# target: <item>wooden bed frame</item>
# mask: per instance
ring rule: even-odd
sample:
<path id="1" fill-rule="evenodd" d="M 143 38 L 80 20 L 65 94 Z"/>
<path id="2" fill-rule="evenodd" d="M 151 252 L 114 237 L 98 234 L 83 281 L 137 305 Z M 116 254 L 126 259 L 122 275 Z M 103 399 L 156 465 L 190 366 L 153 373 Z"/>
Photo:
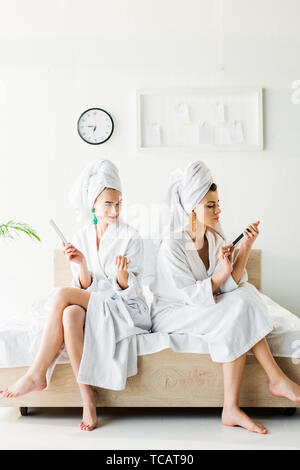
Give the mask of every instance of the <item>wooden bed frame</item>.
<path id="1" fill-rule="evenodd" d="M 138 356 L 138 374 L 127 379 L 126 389 L 121 391 L 114 391 L 97 388 L 98 395 L 97 406 L 102 407 L 223 407 L 223 381 L 221 364 L 212 362 L 209 354 L 184 353 L 176 352 L 169 348 L 157 353 L 142 356 Z M 58 364 L 55 368 L 48 391 L 35 392 L 13 399 L 0 399 L 0 406 L 18 406 L 23 416 L 27 414 L 28 407 L 81 407 L 82 403 L 77 384 L 70 364 Z M 296 407 L 300 407 L 300 403 L 293 403 L 287 399 L 272 396 L 268 389 L 268 382 L 266 374 L 254 356 L 248 354 L 240 394 L 240 407 L 283 407 L 286 414 L 294 414 Z M 69 264 L 61 250 L 54 250 L 54 287 L 69 286 L 71 281 L 71 273 Z M 260 250 L 252 250 L 247 264 L 248 280 L 260 290 L 261 256 Z M 278 364 L 290 378 L 300 384 L 300 366 L 293 363 L 292 358 L 280 357 L 274 357 Z M 0 379 L 2 387 L 6 387 L 24 374 L 28 367 L 0 368 Z"/>

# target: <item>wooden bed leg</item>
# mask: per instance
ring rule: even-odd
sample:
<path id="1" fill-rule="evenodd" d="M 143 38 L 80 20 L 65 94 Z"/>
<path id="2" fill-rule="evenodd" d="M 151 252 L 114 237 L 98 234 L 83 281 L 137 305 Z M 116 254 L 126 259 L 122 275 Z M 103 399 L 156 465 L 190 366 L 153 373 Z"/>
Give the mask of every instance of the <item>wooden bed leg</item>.
<path id="1" fill-rule="evenodd" d="M 293 416 L 296 412 L 296 407 L 288 407 L 283 409 L 283 414 L 287 416 Z"/>
<path id="2" fill-rule="evenodd" d="M 27 416 L 28 414 L 28 407 L 20 407 L 19 410 L 20 408 L 20 412 L 22 416 Z"/>

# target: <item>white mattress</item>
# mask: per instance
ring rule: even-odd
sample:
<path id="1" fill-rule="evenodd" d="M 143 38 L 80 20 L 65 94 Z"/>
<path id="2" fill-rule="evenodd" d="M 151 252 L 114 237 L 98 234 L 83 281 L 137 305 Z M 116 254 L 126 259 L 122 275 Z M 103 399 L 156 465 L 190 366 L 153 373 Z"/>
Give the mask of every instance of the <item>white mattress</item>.
<path id="1" fill-rule="evenodd" d="M 52 289 L 47 298 L 41 299 L 34 303 L 30 311 L 20 317 L 10 318 L 7 322 L 0 324 L 0 368 L 28 366 L 32 363 L 38 349 L 43 329 L 49 310 L 51 299 L 56 289 Z M 274 328 L 272 332 L 267 335 L 267 340 L 274 356 L 291 357 L 296 359 L 300 357 L 300 319 L 265 295 L 261 294 L 268 306 Z M 207 345 L 203 339 L 189 334 L 150 333 L 137 336 L 138 355 L 153 354 L 169 347 L 178 352 L 209 354 Z M 55 363 L 70 363 L 66 352 L 63 347 L 57 357 Z M 150 306 L 152 298 L 150 291 L 146 285 L 144 289 L 146 299 Z M 250 350 L 248 354 L 253 355 Z"/>

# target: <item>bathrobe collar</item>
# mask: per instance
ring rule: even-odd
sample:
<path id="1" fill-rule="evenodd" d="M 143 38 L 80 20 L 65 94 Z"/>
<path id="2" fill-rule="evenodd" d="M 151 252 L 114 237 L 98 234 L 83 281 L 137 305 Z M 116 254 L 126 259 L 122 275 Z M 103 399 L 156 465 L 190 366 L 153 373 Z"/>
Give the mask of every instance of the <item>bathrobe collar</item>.
<path id="1" fill-rule="evenodd" d="M 101 275 L 102 278 L 107 278 L 104 271 L 104 267 L 110 252 L 110 246 L 113 241 L 120 236 L 123 224 L 122 220 L 119 218 L 116 223 L 110 224 L 108 226 L 101 238 L 100 237 L 99 252 L 97 249 L 97 236 L 96 229 L 95 225 L 91 224 L 88 228 L 89 234 L 89 239 L 91 244 L 92 258 L 93 268 L 92 269 L 97 275 Z"/>
<path id="2" fill-rule="evenodd" d="M 183 242 L 186 248 L 188 257 L 192 260 L 191 267 L 196 279 L 200 279 L 207 276 L 211 276 L 214 271 L 215 267 L 215 250 L 216 242 L 215 237 L 213 231 L 212 233 L 209 229 L 205 232 L 208 240 L 209 262 L 209 266 L 207 270 L 204 263 L 198 253 L 195 244 L 192 239 L 188 231 L 183 231 Z"/>

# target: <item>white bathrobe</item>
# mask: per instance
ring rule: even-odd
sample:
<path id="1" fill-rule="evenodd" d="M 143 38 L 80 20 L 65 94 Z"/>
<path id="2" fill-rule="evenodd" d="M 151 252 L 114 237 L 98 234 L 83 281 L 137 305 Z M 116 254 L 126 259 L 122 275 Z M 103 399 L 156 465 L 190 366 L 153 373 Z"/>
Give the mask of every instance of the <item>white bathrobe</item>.
<path id="1" fill-rule="evenodd" d="M 272 331 L 273 327 L 272 321 L 268 313 L 268 308 L 257 289 L 247 282 L 248 278 L 246 269 L 238 285 L 231 275 L 218 289 L 214 294 L 212 291 L 211 276 L 220 269 L 221 264 L 218 258 L 219 247 L 226 244 L 220 235 L 209 229 L 207 235 L 209 246 L 209 268 L 207 269 L 197 252 L 196 247 L 187 231 L 183 230 L 180 237 L 162 240 L 157 259 L 156 277 L 150 286 L 154 295 L 151 307 L 152 327 L 152 332 L 186 333 L 203 339 L 208 345 L 210 355 L 214 362 L 229 362 L 234 360 L 251 349 L 258 341 Z"/>
<path id="2" fill-rule="evenodd" d="M 88 265 L 88 269 L 92 276 L 92 283 L 86 290 L 92 293 L 87 307 L 84 334 L 84 347 L 77 382 L 115 390 L 125 389 L 127 377 L 137 374 L 137 347 L 136 334 L 148 333 L 151 327 L 150 312 L 143 294 L 141 283 L 143 260 L 143 241 L 135 229 L 119 219 L 117 223 L 109 225 L 101 239 L 98 252 L 96 242 L 96 229 L 93 224 L 87 225 L 76 233 L 72 240 L 72 244 L 84 253 Z M 116 255 L 122 255 L 131 260 L 128 266 L 128 289 L 122 289 L 117 282 L 115 261 Z M 79 279 L 79 265 L 75 263 L 70 263 L 73 274 L 73 287 L 82 288 Z"/>

